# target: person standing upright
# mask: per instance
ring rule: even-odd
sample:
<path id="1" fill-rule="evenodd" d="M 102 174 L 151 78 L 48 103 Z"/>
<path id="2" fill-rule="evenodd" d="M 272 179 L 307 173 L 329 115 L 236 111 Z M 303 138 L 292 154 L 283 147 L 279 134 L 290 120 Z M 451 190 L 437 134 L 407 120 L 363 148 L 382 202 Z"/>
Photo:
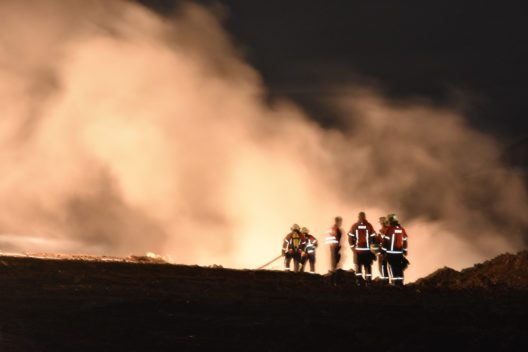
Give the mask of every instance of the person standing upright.
<path id="1" fill-rule="evenodd" d="M 377 239 L 378 251 L 377 249 L 378 255 L 378 267 L 381 281 L 384 283 L 388 283 L 389 275 L 387 267 L 387 263 L 386 254 L 382 251 L 383 245 L 383 239 L 387 231 L 389 226 L 388 222 L 387 217 L 379 217 L 379 223 L 381 227 L 378 233 Z"/>
<path id="2" fill-rule="evenodd" d="M 285 257 L 284 262 L 284 270 L 289 272 L 290 268 L 291 260 L 294 259 L 294 272 L 300 271 L 302 258 L 304 254 L 304 247 L 306 243 L 304 235 L 301 233 L 301 229 L 299 225 L 293 224 L 290 229 L 292 231 L 284 237 L 282 249 L 282 253 Z"/>
<path id="3" fill-rule="evenodd" d="M 343 231 L 341 227 L 342 225 L 342 218 L 338 215 L 334 220 L 334 225 L 327 231 L 325 243 L 329 246 L 330 250 L 331 266 L 331 271 L 335 271 L 338 267 L 340 262 L 341 256 L 340 251 L 341 247 L 340 244 Z"/>
<path id="4" fill-rule="evenodd" d="M 363 268 L 365 272 L 364 275 L 365 280 L 369 283 L 372 279 L 372 263 L 375 258 L 374 254 L 371 251 L 371 244 L 373 247 L 376 243 L 376 233 L 372 225 L 367 220 L 365 212 L 360 212 L 358 215 L 358 221 L 352 226 L 348 235 L 349 244 L 353 252 L 356 266 L 355 265 L 356 277 L 363 277 Z"/>
<path id="5" fill-rule="evenodd" d="M 310 268 L 310 273 L 315 273 L 316 251 L 317 246 L 318 248 L 318 242 L 316 238 L 310 234 L 309 228 L 303 227 L 300 232 L 304 235 L 306 243 L 305 248 L 305 254 L 306 254 L 303 258 L 301 270 L 303 273 L 304 271 L 307 260 L 309 262 Z"/>
<path id="6" fill-rule="evenodd" d="M 408 237 L 405 229 L 400 224 L 395 214 L 392 214 L 388 216 L 389 226 L 384 237 L 383 246 L 383 250 L 387 257 L 387 261 L 392 283 L 396 286 L 404 286 L 404 271 L 408 264 L 406 257 L 408 252 L 407 248 L 408 244 Z"/>

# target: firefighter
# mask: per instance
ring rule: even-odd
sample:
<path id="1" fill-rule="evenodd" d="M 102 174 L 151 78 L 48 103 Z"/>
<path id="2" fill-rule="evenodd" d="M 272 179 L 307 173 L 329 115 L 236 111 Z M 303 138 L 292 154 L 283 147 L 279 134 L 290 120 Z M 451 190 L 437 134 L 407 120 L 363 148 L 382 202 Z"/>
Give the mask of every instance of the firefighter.
<path id="1" fill-rule="evenodd" d="M 342 234 L 343 232 L 341 228 L 342 224 L 342 218 L 338 216 L 334 218 L 334 224 L 327 232 L 325 242 L 330 247 L 331 263 L 331 271 L 335 271 L 338 267 L 341 257 L 340 251 L 341 247 L 340 245 Z"/>
<path id="2" fill-rule="evenodd" d="M 358 278 L 363 276 L 363 268 L 365 272 L 364 278 L 369 283 L 372 279 L 372 263 L 375 258 L 374 254 L 371 251 L 371 245 L 375 247 L 377 237 L 376 233 L 372 225 L 367 221 L 365 212 L 360 212 L 358 215 L 358 221 L 352 226 L 348 235 L 348 241 L 354 255 L 355 263 L 355 271 Z"/>
<path id="3" fill-rule="evenodd" d="M 282 253 L 285 257 L 284 262 L 285 267 L 284 268 L 285 272 L 290 270 L 290 265 L 292 258 L 294 261 L 294 272 L 298 272 L 301 266 L 302 259 L 305 255 L 304 250 L 306 243 L 304 236 L 301 232 L 300 226 L 294 223 L 290 229 L 292 231 L 286 235 L 284 239 L 282 249 Z"/>
<path id="4" fill-rule="evenodd" d="M 400 224 L 395 214 L 390 214 L 388 218 L 389 226 L 383 236 L 383 247 L 382 249 L 387 259 L 388 267 L 391 278 L 391 282 L 396 286 L 404 286 L 404 271 L 408 264 L 406 257 L 407 255 L 408 237 L 405 229 Z"/>
<path id="5" fill-rule="evenodd" d="M 301 232 L 305 239 L 305 243 L 304 250 L 305 255 L 302 263 L 301 272 L 304 272 L 305 266 L 308 260 L 310 267 L 310 273 L 315 273 L 316 249 L 318 246 L 318 242 L 316 238 L 312 235 L 310 233 L 309 229 L 305 227 L 301 228 Z"/>
<path id="6" fill-rule="evenodd" d="M 383 246 L 383 238 L 387 230 L 389 225 L 387 217 L 379 217 L 379 223 L 381 227 L 378 233 L 377 239 L 378 251 L 377 249 L 378 255 L 378 266 L 380 277 L 383 283 L 388 283 L 389 277 L 388 273 L 386 256 L 382 250 Z"/>

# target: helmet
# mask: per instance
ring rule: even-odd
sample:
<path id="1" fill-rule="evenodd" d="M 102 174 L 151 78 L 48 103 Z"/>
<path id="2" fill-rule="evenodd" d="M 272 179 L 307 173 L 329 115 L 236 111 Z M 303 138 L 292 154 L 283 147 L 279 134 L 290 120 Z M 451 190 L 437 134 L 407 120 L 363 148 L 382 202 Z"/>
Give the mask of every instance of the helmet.
<path id="1" fill-rule="evenodd" d="M 396 215 L 397 214 L 392 213 L 387 216 L 387 221 L 390 223 L 399 223 L 399 221 Z"/>
<path id="2" fill-rule="evenodd" d="M 310 230 L 308 228 L 304 227 L 302 227 L 301 232 L 301 233 L 306 234 L 310 234 Z"/>
<path id="3" fill-rule="evenodd" d="M 301 229 L 299 225 L 297 224 L 293 224 L 290 229 L 292 231 L 300 231 Z"/>

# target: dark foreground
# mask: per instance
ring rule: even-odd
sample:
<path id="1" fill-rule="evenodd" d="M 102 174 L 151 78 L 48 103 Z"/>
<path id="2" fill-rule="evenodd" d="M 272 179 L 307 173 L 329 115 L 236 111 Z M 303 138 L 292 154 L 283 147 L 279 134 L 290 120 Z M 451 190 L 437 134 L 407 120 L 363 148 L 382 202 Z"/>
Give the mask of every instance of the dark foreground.
<path id="1" fill-rule="evenodd" d="M 528 319 L 527 291 L 492 289 L 454 290 L 408 287 L 401 289 L 386 287 L 356 287 L 353 275 L 341 271 L 330 277 L 263 271 L 241 271 L 157 264 L 143 264 L 0 257 L 0 351 L 241 351 L 314 350 L 327 351 L 334 347 L 344 350 L 381 350 L 385 351 L 432 350 L 509 350 L 526 347 Z"/>

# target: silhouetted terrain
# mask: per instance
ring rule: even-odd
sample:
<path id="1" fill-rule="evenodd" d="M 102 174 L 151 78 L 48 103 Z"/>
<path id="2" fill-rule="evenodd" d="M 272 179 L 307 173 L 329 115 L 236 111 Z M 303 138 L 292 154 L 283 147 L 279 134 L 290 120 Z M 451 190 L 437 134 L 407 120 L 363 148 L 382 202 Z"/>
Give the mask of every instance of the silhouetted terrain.
<path id="1" fill-rule="evenodd" d="M 504 254 L 485 262 L 459 272 L 447 267 L 436 271 L 430 275 L 416 282 L 416 286 L 423 288 L 475 289 L 514 290 L 524 290 L 528 292 L 528 251 L 522 251 L 515 255 L 511 254 Z"/>
<path id="2" fill-rule="evenodd" d="M 504 255 L 471 269 L 460 272 L 444 269 L 402 289 L 378 286 L 358 287 L 353 273 L 341 271 L 325 276 L 267 271 L 247 271 L 172 265 L 142 257 L 121 261 L 114 258 L 86 258 L 61 259 L 0 256 L 0 351 L 225 351 L 328 350 L 335 346 L 342 350 L 381 350 L 385 351 L 422 350 L 510 350 L 526 342 L 528 312 L 527 287 L 528 278 L 526 266 L 528 255 L 527 251 L 514 255 Z"/>

